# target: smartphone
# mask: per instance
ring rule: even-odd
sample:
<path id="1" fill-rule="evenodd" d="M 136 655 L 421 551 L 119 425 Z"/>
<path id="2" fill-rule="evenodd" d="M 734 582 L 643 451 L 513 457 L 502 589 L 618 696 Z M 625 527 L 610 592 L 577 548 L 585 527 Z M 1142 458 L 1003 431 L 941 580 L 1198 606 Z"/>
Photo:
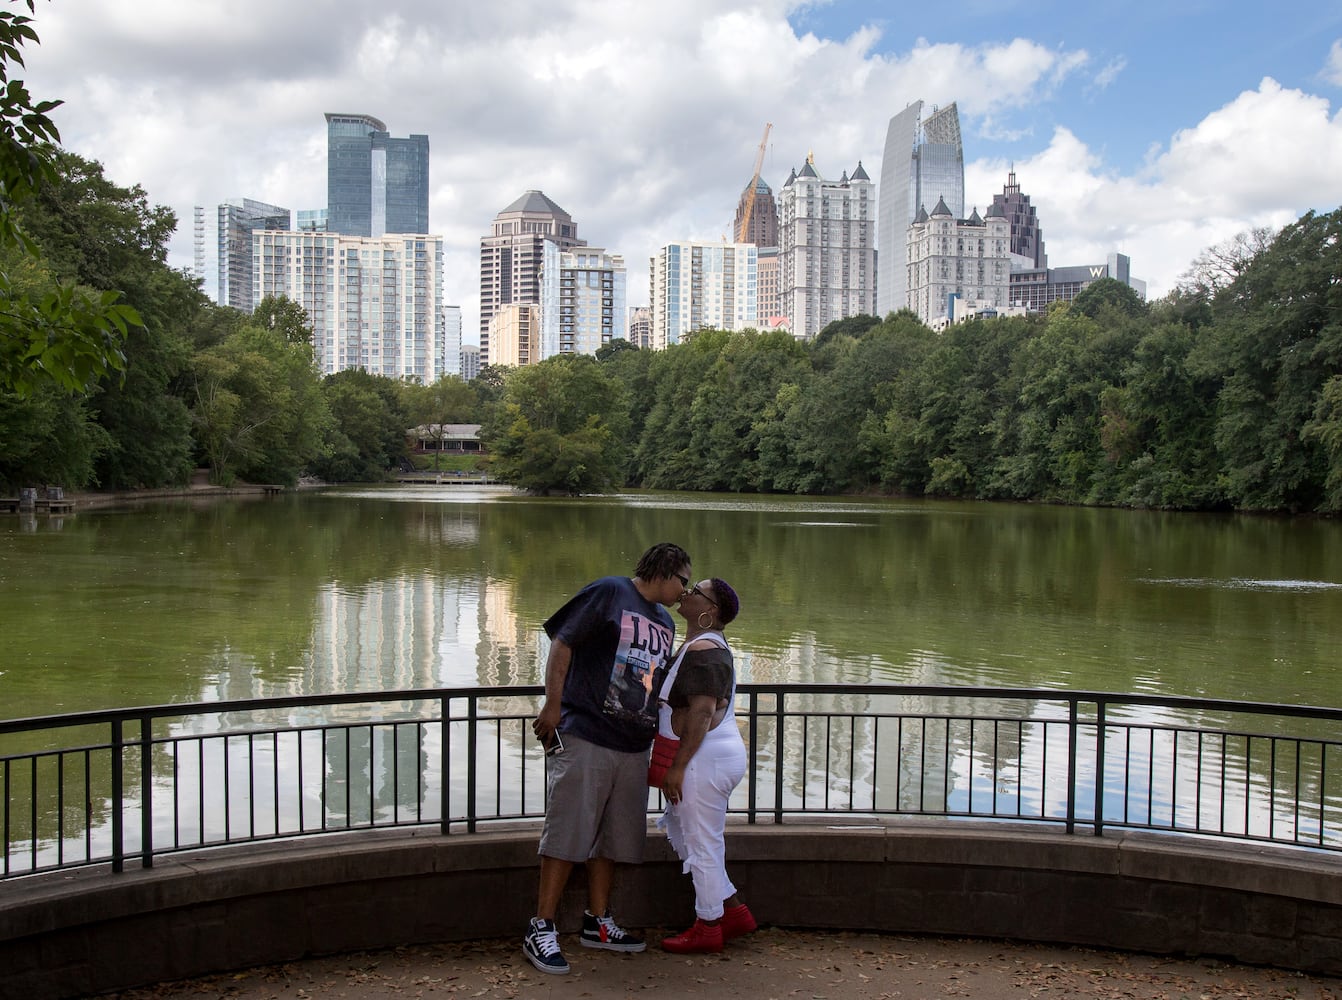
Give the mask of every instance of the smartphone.
<path id="1" fill-rule="evenodd" d="M 544 752 L 547 757 L 563 752 L 564 748 L 562 738 L 557 730 L 550 734 L 549 740 L 541 740 Z"/>

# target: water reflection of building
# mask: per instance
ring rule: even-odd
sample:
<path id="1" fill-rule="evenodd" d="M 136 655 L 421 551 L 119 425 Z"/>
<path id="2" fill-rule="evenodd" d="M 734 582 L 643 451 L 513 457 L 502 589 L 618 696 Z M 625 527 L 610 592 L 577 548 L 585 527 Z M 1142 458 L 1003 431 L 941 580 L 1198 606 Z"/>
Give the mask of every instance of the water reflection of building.
<path id="1" fill-rule="evenodd" d="M 542 647 L 549 648 L 537 622 L 519 618 L 514 605 L 515 594 L 512 582 L 490 577 L 486 581 L 480 609 L 480 642 L 478 646 L 477 682 L 482 685 L 509 685 L 538 683 L 540 679 L 540 665 L 543 661 Z"/>

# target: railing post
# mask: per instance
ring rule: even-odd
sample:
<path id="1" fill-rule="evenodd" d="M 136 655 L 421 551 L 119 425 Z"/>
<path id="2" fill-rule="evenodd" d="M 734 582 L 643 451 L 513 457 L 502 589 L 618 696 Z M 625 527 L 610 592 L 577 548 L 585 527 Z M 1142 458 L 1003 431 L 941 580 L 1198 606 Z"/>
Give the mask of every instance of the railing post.
<path id="1" fill-rule="evenodd" d="M 112 867 L 114 873 L 124 872 L 124 819 L 122 810 L 124 806 L 123 767 L 123 728 L 124 720 L 119 717 L 112 721 L 111 748 L 111 771 Z"/>
<path id="2" fill-rule="evenodd" d="M 451 698 L 443 695 L 440 699 L 441 729 L 440 754 L 440 830 L 443 835 L 450 834 L 450 797 L 451 793 L 450 782 L 451 778 L 450 723 L 449 719 Z"/>
<path id="3" fill-rule="evenodd" d="M 140 722 L 141 729 L 140 740 L 141 764 L 141 865 L 147 869 L 152 868 L 153 863 L 152 802 L 152 720 L 148 717 L 141 717 Z"/>
<path id="4" fill-rule="evenodd" d="M 477 823 L 476 808 L 476 790 L 477 784 L 476 773 L 477 763 L 478 695 L 473 692 L 468 695 L 467 748 L 467 803 L 466 807 L 467 829 L 470 833 L 476 832 Z"/>
<path id="5" fill-rule="evenodd" d="M 753 691 L 747 696 L 749 705 L 748 724 L 749 739 L 747 743 L 748 761 L 747 775 L 748 780 L 747 822 L 753 825 L 756 821 L 758 782 L 757 774 L 758 762 L 757 740 L 758 736 L 758 693 Z"/>
<path id="6" fill-rule="evenodd" d="M 1103 811 L 1105 776 L 1105 749 L 1106 701 L 1097 699 L 1095 770 L 1094 782 L 1095 790 L 1094 821 L 1094 836 L 1101 836 L 1103 831 Z"/>
<path id="7" fill-rule="evenodd" d="M 781 689 L 775 692 L 775 751 L 774 804 L 774 824 L 781 824 L 783 820 L 783 777 L 784 755 L 784 711 L 785 693 Z M 803 782 L 805 779 L 805 759 L 802 760 Z"/>
<path id="8" fill-rule="evenodd" d="M 1065 829 L 1068 834 L 1074 833 L 1075 827 L 1077 788 L 1077 756 L 1079 740 L 1079 712 L 1077 699 L 1069 697 L 1068 736 L 1068 779 Z"/>

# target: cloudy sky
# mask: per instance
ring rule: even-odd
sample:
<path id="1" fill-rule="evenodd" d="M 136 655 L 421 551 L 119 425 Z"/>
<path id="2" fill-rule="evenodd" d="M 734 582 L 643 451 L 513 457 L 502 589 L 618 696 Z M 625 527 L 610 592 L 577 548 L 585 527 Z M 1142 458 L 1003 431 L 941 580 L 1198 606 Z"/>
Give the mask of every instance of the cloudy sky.
<path id="1" fill-rule="evenodd" d="M 170 252 L 174 266 L 192 266 L 191 207 L 207 206 L 207 292 L 214 294 L 214 205 L 231 197 L 249 197 L 297 209 L 325 207 L 325 111 L 360 112 L 380 117 L 395 136 L 427 132 L 431 143 L 431 224 L 446 240 L 445 295 L 463 307 L 467 341 L 478 329 L 478 243 L 496 213 L 528 189 L 539 188 L 574 216 L 580 236 L 627 258 L 630 305 L 647 301 L 647 258 L 668 241 L 727 234 L 766 122 L 774 123 L 762 175 L 776 190 L 811 151 L 820 175 L 835 179 L 859 163 L 877 180 L 887 120 L 913 100 L 958 104 L 964 134 L 967 202 L 985 207 L 1012 166 L 1039 213 L 1052 266 L 1100 262 L 1112 251 L 1127 253 L 1153 298 L 1168 291 L 1200 250 L 1251 227 L 1286 225 L 1308 210 L 1332 211 L 1342 202 L 1342 5 L 1334 0 L 1132 0 L 1120 5 L 1034 0 L 942 0 L 934 5 L 860 0 L 549 0 L 383 0 L 376 4 L 326 0 L 39 0 L 35 19 L 42 45 L 27 52 L 27 80 L 36 97 L 66 101 L 54 115 L 66 147 L 101 162 L 116 183 L 140 185 L 182 221 Z"/>

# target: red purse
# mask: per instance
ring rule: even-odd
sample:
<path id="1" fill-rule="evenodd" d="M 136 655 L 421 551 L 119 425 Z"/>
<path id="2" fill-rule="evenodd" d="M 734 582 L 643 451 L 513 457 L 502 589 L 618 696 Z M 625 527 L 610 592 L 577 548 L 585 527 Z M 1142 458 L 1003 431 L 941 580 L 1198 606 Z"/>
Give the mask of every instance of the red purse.
<path id="1" fill-rule="evenodd" d="M 666 737 L 659 733 L 655 738 L 652 748 L 647 778 L 649 787 L 661 789 L 664 783 L 667 772 L 674 761 L 681 740 L 673 737 Z"/>

